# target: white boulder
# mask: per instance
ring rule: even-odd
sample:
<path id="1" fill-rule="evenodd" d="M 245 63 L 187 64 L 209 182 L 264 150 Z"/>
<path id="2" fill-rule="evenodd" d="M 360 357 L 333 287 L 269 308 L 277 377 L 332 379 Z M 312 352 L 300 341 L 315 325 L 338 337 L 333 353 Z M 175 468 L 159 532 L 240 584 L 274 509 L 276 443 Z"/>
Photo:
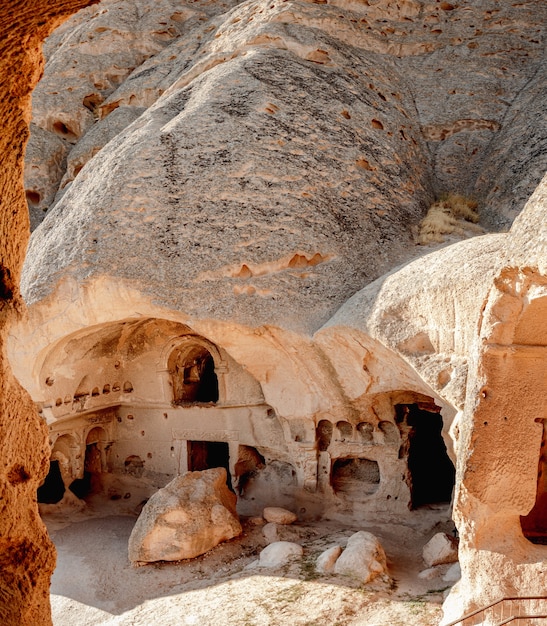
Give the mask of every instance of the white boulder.
<path id="1" fill-rule="evenodd" d="M 172 480 L 168 485 L 154 494 L 143 508 L 129 539 L 129 560 L 134 563 L 141 563 L 159 561 L 173 561 L 196 557 L 208 551 L 223 541 L 237 537 L 242 531 L 236 510 L 236 496 L 226 486 L 226 470 L 222 467 L 197 472 L 189 472 Z"/>
<path id="2" fill-rule="evenodd" d="M 353 577 L 364 583 L 368 583 L 381 574 L 387 574 L 387 569 L 386 556 L 384 550 L 379 541 L 373 534 L 365 531 L 359 531 L 349 538 L 345 549 L 336 562 L 334 566 L 334 573 L 341 574 Z"/>
<path id="3" fill-rule="evenodd" d="M 267 522 L 263 527 L 262 531 L 264 536 L 266 540 L 269 544 L 276 542 L 279 538 L 277 528 L 277 524 L 271 522 Z"/>
<path id="4" fill-rule="evenodd" d="M 318 558 L 316 562 L 316 570 L 321 573 L 329 573 L 333 571 L 336 562 L 342 552 L 342 547 L 337 545 L 330 548 L 324 551 Z"/>
<path id="5" fill-rule="evenodd" d="M 430 567 L 437 565 L 448 563 L 453 563 L 458 561 L 458 543 L 456 539 L 444 533 L 436 533 L 423 548 L 423 558 L 425 563 Z"/>
<path id="6" fill-rule="evenodd" d="M 461 579 L 461 569 L 460 564 L 457 562 L 451 565 L 444 574 L 442 578 L 443 581 L 448 582 L 454 583 Z"/>
<path id="7" fill-rule="evenodd" d="M 270 544 L 260 553 L 259 562 L 259 566 L 264 567 L 275 568 L 287 564 L 290 560 L 301 557 L 303 554 L 303 547 L 293 542 L 278 541 Z"/>

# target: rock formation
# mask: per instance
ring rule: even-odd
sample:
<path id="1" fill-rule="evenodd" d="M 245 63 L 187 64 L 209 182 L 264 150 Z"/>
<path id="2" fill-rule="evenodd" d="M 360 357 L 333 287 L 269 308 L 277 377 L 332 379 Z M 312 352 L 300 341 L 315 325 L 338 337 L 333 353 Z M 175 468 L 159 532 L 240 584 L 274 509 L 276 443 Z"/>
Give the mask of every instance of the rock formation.
<path id="1" fill-rule="evenodd" d="M 303 514 L 395 520 L 410 508 L 451 499 L 457 465 L 454 517 L 459 528 L 462 577 L 446 603 L 447 616 L 514 592 L 524 580 L 530 593 L 545 590 L 544 548 L 536 542 L 547 534 L 544 475 L 545 419 L 546 203 L 544 111 L 545 102 L 544 3 L 389 1 L 373 1 L 197 3 L 106 0 L 74 17 L 48 40 L 44 80 L 35 92 L 25 187 L 35 226 L 21 285 L 30 311 L 11 331 L 9 350 L 15 372 L 50 426 L 51 468 L 65 488 L 88 493 L 111 474 L 156 490 L 187 470 L 224 466 L 241 512 L 256 515 L 266 504 L 285 507 Z M 482 226 L 496 232 L 427 253 L 414 245 L 419 222 L 436 195 L 453 191 L 477 197 Z M 2 229 L 11 234 L 3 281 L 16 300 L 25 224 L 23 219 Z M 29 462 L 28 495 L 38 484 L 41 460 L 35 456 Z M 6 180 L 8 200 L 21 192 L 14 179 Z M 15 142 L 12 168 L 22 166 Z M 52 2 L 53 6 L 75 8 L 78 2 Z"/>
<path id="2" fill-rule="evenodd" d="M 34 624 L 49 624 L 49 579 L 55 563 L 53 546 L 47 537 L 36 507 L 36 489 L 45 476 L 49 454 L 45 425 L 36 414 L 31 399 L 14 378 L 6 357 L 5 344 L 9 326 L 19 317 L 22 307 L 18 286 L 28 235 L 28 216 L 22 181 L 24 148 L 28 135 L 28 124 L 30 117 L 30 94 L 40 76 L 43 66 L 40 48 L 42 40 L 69 15 L 91 2 L 86 0 L 19 0 L 2 4 L 0 12 L 0 118 L 2 125 L 0 136 L 0 151 L 2 155 L 2 167 L 0 173 L 0 383 L 0 523 L 0 621 L 5 625 Z"/>
<path id="3" fill-rule="evenodd" d="M 388 572 L 387 568 L 386 557 L 384 550 L 378 539 L 371 533 L 364 531 L 359 531 L 350 537 L 344 550 L 335 562 L 333 569 L 334 573 L 349 576 L 365 584 L 382 575 L 386 576 Z"/>
<path id="4" fill-rule="evenodd" d="M 226 470 L 221 467 L 197 472 L 188 472 L 182 476 L 177 476 L 167 485 L 155 493 L 145 505 L 134 527 L 129 540 L 129 558 L 132 563 L 138 564 L 159 561 L 174 561 L 193 558 L 201 555 L 215 547 L 220 543 L 240 535 L 242 530 L 235 507 L 236 498 L 226 485 Z"/>

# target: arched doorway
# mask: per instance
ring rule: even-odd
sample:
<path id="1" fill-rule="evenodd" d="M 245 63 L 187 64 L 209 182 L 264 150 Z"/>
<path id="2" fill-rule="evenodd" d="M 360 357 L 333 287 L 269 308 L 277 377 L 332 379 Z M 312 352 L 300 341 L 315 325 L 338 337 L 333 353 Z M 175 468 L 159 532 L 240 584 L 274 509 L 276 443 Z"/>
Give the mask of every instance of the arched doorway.
<path id="1" fill-rule="evenodd" d="M 171 354 L 168 361 L 168 368 L 171 378 L 173 390 L 173 404 L 182 405 L 197 403 L 216 403 L 219 399 L 219 389 L 218 380 L 215 370 L 215 362 L 209 350 L 204 345 L 197 344 L 183 345 L 174 349 Z"/>
<path id="2" fill-rule="evenodd" d="M 72 482 L 69 488 L 78 498 L 83 499 L 101 491 L 102 487 L 102 481 L 101 476 L 106 468 L 105 456 L 107 439 L 107 435 L 103 428 L 99 427 L 95 427 L 87 434 L 86 443 L 83 477 Z"/>
<path id="3" fill-rule="evenodd" d="M 440 413 L 421 408 L 419 404 L 401 404 L 396 406 L 396 421 L 400 431 L 402 441 L 399 456 L 407 458 L 407 480 L 411 494 L 410 508 L 414 509 L 423 506 L 450 502 L 455 482 L 455 468 L 447 453 L 446 446 L 442 437 L 443 422 Z"/>
<path id="4" fill-rule="evenodd" d="M 62 499 L 65 492 L 65 486 L 62 477 L 58 460 L 51 460 L 49 471 L 43 483 L 37 490 L 37 502 L 45 504 L 54 504 L 58 502 Z"/>

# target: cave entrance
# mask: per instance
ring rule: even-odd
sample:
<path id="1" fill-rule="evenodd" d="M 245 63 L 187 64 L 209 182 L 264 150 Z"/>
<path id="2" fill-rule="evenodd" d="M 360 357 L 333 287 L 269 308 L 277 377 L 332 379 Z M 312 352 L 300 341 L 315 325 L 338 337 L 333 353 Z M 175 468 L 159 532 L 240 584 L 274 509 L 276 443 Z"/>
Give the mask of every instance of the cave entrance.
<path id="1" fill-rule="evenodd" d="M 227 442 L 187 441 L 188 459 L 188 471 L 200 471 L 213 468 L 221 467 L 225 468 L 227 476 L 227 485 L 232 491 L 231 477 L 229 463 L 229 446 Z"/>
<path id="2" fill-rule="evenodd" d="M 332 467 L 331 480 L 332 487 L 337 495 L 343 495 L 352 499 L 358 500 L 363 497 L 371 495 L 377 491 L 380 481 L 380 475 L 379 466 L 377 462 L 373 460 L 361 458 L 345 458 L 335 460 Z"/>
<path id="3" fill-rule="evenodd" d="M 58 460 L 51 460 L 49 471 L 43 484 L 37 489 L 37 501 L 40 503 L 49 504 L 53 504 L 58 502 L 62 499 L 65 492 L 65 486 L 62 479 L 59 462 Z"/>
<path id="4" fill-rule="evenodd" d="M 427 410 L 420 404 L 396 405 L 396 420 L 401 432 L 402 443 L 399 457 L 407 457 L 407 481 L 409 485 L 411 494 L 410 508 L 415 509 L 423 506 L 437 504 L 447 504 L 451 501 L 455 480 L 455 468 L 447 453 L 446 446 L 442 437 L 443 418 L 438 411 Z M 436 408 L 431 404 L 431 409 Z"/>
<path id="5" fill-rule="evenodd" d="M 543 420 L 543 431 L 538 468 L 538 472 L 537 491 L 535 505 L 527 516 L 521 516 L 521 526 L 524 536 L 533 543 L 538 544 L 547 545 L 547 423 Z"/>
<path id="6" fill-rule="evenodd" d="M 101 492 L 102 488 L 102 474 L 104 471 L 104 458 L 105 446 L 107 438 L 104 429 L 97 427 L 89 431 L 86 441 L 86 445 L 84 465 L 84 474 L 82 478 L 77 479 L 72 482 L 69 488 L 78 498 L 82 499 Z"/>
<path id="7" fill-rule="evenodd" d="M 173 390 L 173 404 L 178 405 L 184 405 L 196 403 L 217 403 L 219 398 L 219 389 L 214 360 L 210 352 L 202 345 L 195 344 L 190 346 L 186 345 L 173 351 L 169 359 L 168 368 L 171 375 Z"/>

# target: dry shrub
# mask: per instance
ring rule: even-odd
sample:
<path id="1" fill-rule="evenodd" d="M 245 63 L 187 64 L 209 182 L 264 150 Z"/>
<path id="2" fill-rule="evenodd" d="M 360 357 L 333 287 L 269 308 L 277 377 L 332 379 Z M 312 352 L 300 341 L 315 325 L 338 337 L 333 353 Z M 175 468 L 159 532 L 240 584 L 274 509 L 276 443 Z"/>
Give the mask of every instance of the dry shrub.
<path id="1" fill-rule="evenodd" d="M 444 236 L 452 234 L 461 235 L 465 234 L 466 229 L 470 229 L 471 224 L 477 224 L 479 217 L 477 210 L 477 202 L 460 195 L 454 194 L 448 194 L 433 204 L 421 224 L 418 240 L 418 244 L 441 243 L 445 240 Z M 476 231 L 477 227 L 471 229 Z"/>

